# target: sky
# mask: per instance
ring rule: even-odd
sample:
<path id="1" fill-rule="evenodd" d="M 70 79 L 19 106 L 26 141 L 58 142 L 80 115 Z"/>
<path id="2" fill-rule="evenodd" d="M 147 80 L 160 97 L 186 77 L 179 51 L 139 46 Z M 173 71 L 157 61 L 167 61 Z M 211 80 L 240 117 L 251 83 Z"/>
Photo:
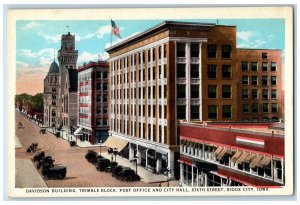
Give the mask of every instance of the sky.
<path id="1" fill-rule="evenodd" d="M 43 81 L 46 76 L 50 66 L 54 59 L 58 63 L 56 54 L 60 47 L 61 34 L 65 34 L 69 31 L 75 35 L 75 46 L 79 53 L 77 66 L 83 65 L 84 62 L 95 61 L 100 57 L 103 61 L 109 57 L 105 51 L 111 44 L 111 30 L 110 19 L 105 20 L 79 20 L 67 21 L 63 20 L 59 21 L 42 20 L 44 21 L 18 20 L 16 26 L 16 44 L 17 94 L 26 93 L 35 94 L 43 91 Z M 237 48 L 244 48 L 281 49 L 284 57 L 284 30 L 284 19 L 219 19 L 217 24 L 224 25 L 233 25 L 237 26 Z M 116 25 L 120 28 L 122 40 L 114 36 L 112 38 L 112 45 L 146 30 L 160 23 L 167 19 L 158 19 L 156 20 L 115 20 Z M 196 19 L 190 20 L 178 19 L 178 21 L 184 21 L 208 23 L 217 23 L 216 19 Z"/>

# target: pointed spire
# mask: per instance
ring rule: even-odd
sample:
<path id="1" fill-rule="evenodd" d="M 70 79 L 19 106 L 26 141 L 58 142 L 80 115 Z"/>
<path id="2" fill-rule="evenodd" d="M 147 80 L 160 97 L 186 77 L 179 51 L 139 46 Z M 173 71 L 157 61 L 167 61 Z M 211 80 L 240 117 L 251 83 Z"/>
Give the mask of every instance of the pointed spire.
<path id="1" fill-rule="evenodd" d="M 54 58 L 54 63 L 55 61 L 55 49 L 53 50 L 54 56 L 53 55 Z"/>

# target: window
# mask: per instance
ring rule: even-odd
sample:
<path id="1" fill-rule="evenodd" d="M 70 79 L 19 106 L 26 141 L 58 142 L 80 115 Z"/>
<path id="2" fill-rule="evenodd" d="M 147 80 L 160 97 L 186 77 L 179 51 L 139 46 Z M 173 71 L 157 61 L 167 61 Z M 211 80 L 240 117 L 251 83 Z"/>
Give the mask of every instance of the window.
<path id="1" fill-rule="evenodd" d="M 231 65 L 222 65 L 222 77 L 223 79 L 227 79 L 231 78 Z"/>
<path id="2" fill-rule="evenodd" d="M 191 85 L 191 98 L 199 98 L 199 85 Z"/>
<path id="3" fill-rule="evenodd" d="M 97 114 L 100 114 L 101 112 L 101 106 L 98 106 L 97 109 Z"/>
<path id="4" fill-rule="evenodd" d="M 107 125 L 107 119 L 103 119 L 103 125 Z"/>
<path id="5" fill-rule="evenodd" d="M 197 64 L 191 64 L 191 78 L 199 78 L 199 65 Z"/>
<path id="6" fill-rule="evenodd" d="M 217 86 L 215 85 L 208 85 L 208 98 L 216 98 L 217 96 Z"/>
<path id="7" fill-rule="evenodd" d="M 264 117 L 263 120 L 263 122 L 269 122 L 269 118 L 268 117 Z"/>
<path id="8" fill-rule="evenodd" d="M 181 105 L 177 106 L 177 118 L 180 119 L 185 119 L 186 115 L 186 106 L 184 105 Z"/>
<path id="9" fill-rule="evenodd" d="M 276 62 L 272 62 L 271 65 L 271 71 L 276 71 L 277 70 L 277 66 Z"/>
<path id="10" fill-rule="evenodd" d="M 191 44 L 191 57 L 199 57 L 199 44 Z"/>
<path id="11" fill-rule="evenodd" d="M 231 58 L 231 45 L 222 45 L 222 58 Z"/>
<path id="12" fill-rule="evenodd" d="M 215 79 L 217 75 L 217 66 L 215 65 L 208 65 L 208 69 L 207 74 L 208 74 L 208 78 L 213 79 Z"/>
<path id="13" fill-rule="evenodd" d="M 252 99 L 257 99 L 258 97 L 258 92 L 255 88 L 253 91 L 252 89 Z"/>
<path id="14" fill-rule="evenodd" d="M 103 113 L 106 114 L 107 114 L 107 110 L 108 112 L 107 107 L 104 107 L 103 109 Z"/>
<path id="15" fill-rule="evenodd" d="M 185 43 L 177 43 L 177 57 L 185 57 Z"/>
<path id="16" fill-rule="evenodd" d="M 267 89 L 263 89 L 263 93 L 262 96 L 263 94 L 263 99 L 268 99 L 268 90 Z"/>
<path id="17" fill-rule="evenodd" d="M 177 78 L 185 78 L 186 76 L 186 65 L 184 64 L 177 64 Z"/>
<path id="18" fill-rule="evenodd" d="M 271 85 L 276 85 L 277 83 L 277 77 L 275 76 L 271 76 Z"/>
<path id="19" fill-rule="evenodd" d="M 185 85 L 177 85 L 177 98 L 185 98 L 186 97 L 185 93 L 186 93 L 185 89 Z"/>
<path id="20" fill-rule="evenodd" d="M 56 92 L 56 88 L 52 88 L 52 92 L 56 93 L 54 92 Z"/>
<path id="21" fill-rule="evenodd" d="M 268 63 L 267 62 L 263 62 L 262 65 L 262 71 L 266 72 L 267 70 L 268 72 Z"/>
<path id="22" fill-rule="evenodd" d="M 223 118 L 227 118 L 225 119 L 231 118 L 231 105 L 224 105 L 222 106 L 223 114 Z"/>
<path id="23" fill-rule="evenodd" d="M 217 119 L 217 106 L 215 105 L 208 105 L 208 119 Z"/>
<path id="24" fill-rule="evenodd" d="M 242 62 L 242 71 L 248 71 L 249 69 L 249 63 L 247 62 Z"/>
<path id="25" fill-rule="evenodd" d="M 243 91 L 242 89 L 242 95 L 243 99 L 248 99 L 249 97 L 249 91 L 244 89 Z"/>
<path id="26" fill-rule="evenodd" d="M 109 96 L 105 95 L 103 97 L 103 102 L 107 102 L 108 101 L 108 97 Z"/>
<path id="27" fill-rule="evenodd" d="M 248 85 L 249 83 L 249 77 L 247 76 L 242 76 L 242 84 L 244 85 Z"/>
<path id="28" fill-rule="evenodd" d="M 277 103 L 272 103 L 272 113 L 277 113 L 278 111 L 278 107 Z"/>
<path id="29" fill-rule="evenodd" d="M 96 100 L 97 102 L 101 102 L 102 98 L 102 96 L 101 95 L 97 95 L 97 99 Z"/>
<path id="30" fill-rule="evenodd" d="M 156 59 L 156 49 L 155 48 L 153 49 L 152 60 L 155 61 Z"/>
<path id="31" fill-rule="evenodd" d="M 277 90 L 273 89 L 271 92 L 271 98 L 273 99 L 277 99 Z"/>
<path id="32" fill-rule="evenodd" d="M 207 46 L 208 52 L 208 58 L 216 58 L 216 50 L 217 46 L 215 45 L 209 45 Z"/>
<path id="33" fill-rule="evenodd" d="M 258 66 L 257 62 L 252 62 L 251 65 L 251 70 L 253 71 L 257 71 L 258 70 Z"/>
<path id="34" fill-rule="evenodd" d="M 101 83 L 97 83 L 96 85 L 96 89 L 99 90 L 101 90 Z"/>
<path id="35" fill-rule="evenodd" d="M 262 76 L 262 85 L 266 86 L 267 84 L 268 86 L 268 76 Z"/>
<path id="36" fill-rule="evenodd" d="M 164 54 L 163 58 L 166 58 L 167 51 L 167 47 L 165 43 L 164 46 Z"/>
<path id="37" fill-rule="evenodd" d="M 263 52 L 262 55 L 262 59 L 267 59 L 267 53 Z"/>
<path id="38" fill-rule="evenodd" d="M 107 83 L 104 83 L 103 86 L 103 90 L 107 90 L 108 86 Z"/>
<path id="39" fill-rule="evenodd" d="M 195 105 L 197 106 L 192 105 L 194 106 L 191 106 L 191 118 L 194 119 L 199 119 L 199 106 Z"/>
<path id="40" fill-rule="evenodd" d="M 231 98 L 231 85 L 223 85 L 222 88 L 222 98 Z"/>
<path id="41" fill-rule="evenodd" d="M 243 104 L 243 111 L 244 113 L 248 113 L 249 111 L 249 105 L 247 104 Z"/>
<path id="42" fill-rule="evenodd" d="M 253 113 L 257 113 L 259 109 L 259 107 L 257 103 L 253 103 L 252 106 L 252 111 Z"/>
<path id="43" fill-rule="evenodd" d="M 274 167 L 274 179 L 278 181 L 282 181 L 283 179 L 282 160 L 280 159 L 273 159 Z"/>
<path id="44" fill-rule="evenodd" d="M 258 83 L 258 77 L 256 76 L 252 76 L 252 85 L 257 85 Z"/>
<path id="45" fill-rule="evenodd" d="M 269 105 L 267 104 L 269 103 L 263 103 L 263 112 L 268 112 Z"/>
<path id="46" fill-rule="evenodd" d="M 101 124 L 101 119 L 97 118 L 96 121 L 96 126 L 100 126 Z"/>
<path id="47" fill-rule="evenodd" d="M 103 77 L 104 79 L 108 78 L 108 72 L 103 72 Z"/>

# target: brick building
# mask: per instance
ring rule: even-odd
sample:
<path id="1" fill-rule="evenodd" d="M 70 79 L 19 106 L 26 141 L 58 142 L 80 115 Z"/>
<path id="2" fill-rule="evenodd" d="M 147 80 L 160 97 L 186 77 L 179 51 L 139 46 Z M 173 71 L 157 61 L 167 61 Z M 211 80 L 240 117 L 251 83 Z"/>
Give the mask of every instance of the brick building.
<path id="1" fill-rule="evenodd" d="M 78 113 L 78 121 L 77 125 L 81 132 L 80 139 L 83 140 L 88 141 L 92 144 L 99 143 L 101 139 L 102 143 L 108 138 L 108 70 L 108 63 L 103 61 L 96 62 L 91 62 L 78 67 L 78 106 L 79 104 Z"/>
<path id="2" fill-rule="evenodd" d="M 189 122 L 194 121 L 211 121 L 234 122 L 246 120 L 244 116 L 240 114 L 241 108 L 240 93 L 242 72 L 240 62 L 243 62 L 242 50 L 236 48 L 236 26 L 231 26 L 185 22 L 164 21 L 160 24 L 115 45 L 106 50 L 110 55 L 109 61 L 110 65 L 110 103 L 110 129 L 111 139 L 117 142 L 109 145 L 120 144 L 125 147 L 118 147 L 118 151 L 124 150 L 129 159 L 137 158 L 139 164 L 158 173 L 166 173 L 167 169 L 171 170 L 171 176 L 179 177 L 179 168 L 177 163 L 179 155 L 179 137 L 177 133 L 177 124 L 180 120 Z M 280 51 L 271 62 L 276 61 L 279 69 L 280 62 Z M 275 120 L 275 117 L 281 118 L 279 110 L 277 116 L 273 115 L 268 118 Z M 257 60 L 252 58 L 251 62 L 260 62 L 262 53 Z M 274 72 L 269 76 L 280 75 L 280 72 Z M 270 61 L 273 54 L 269 53 Z M 272 99 L 268 103 L 272 104 Z"/>
<path id="3" fill-rule="evenodd" d="M 240 104 L 238 111 L 238 119 L 242 121 L 262 121 L 266 122 L 271 121 L 278 121 L 283 115 L 283 106 L 282 81 L 282 75 L 281 50 L 246 49 L 238 49 L 237 56 L 237 66 L 239 77 L 238 87 L 242 89 L 237 89 L 238 95 L 238 101 Z"/>
<path id="4" fill-rule="evenodd" d="M 179 127 L 181 149 L 180 164 L 181 175 L 180 179 L 183 186 L 237 186 L 276 187 L 284 185 L 284 132 L 280 130 L 275 130 L 269 129 L 271 123 L 257 124 L 229 124 L 201 125 L 194 123 L 181 123 Z"/>

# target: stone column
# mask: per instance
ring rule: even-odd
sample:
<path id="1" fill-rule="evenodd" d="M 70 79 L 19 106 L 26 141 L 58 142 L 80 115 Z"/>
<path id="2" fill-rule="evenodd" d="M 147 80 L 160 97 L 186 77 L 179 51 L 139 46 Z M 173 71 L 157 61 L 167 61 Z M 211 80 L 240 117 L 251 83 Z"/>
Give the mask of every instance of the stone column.
<path id="1" fill-rule="evenodd" d="M 134 158 L 134 150 L 133 145 L 130 141 L 129 144 L 129 160 L 133 160 Z"/>
<path id="2" fill-rule="evenodd" d="M 190 44 L 188 41 L 186 44 L 186 49 L 185 47 L 186 53 L 186 119 L 189 123 L 190 120 L 191 112 L 190 108 L 191 92 L 190 72 L 190 67 L 191 69 L 190 62 Z"/>
<path id="3" fill-rule="evenodd" d="M 199 115 L 199 119 L 201 122 L 203 118 L 202 103 L 202 49 L 201 51 L 202 46 L 202 42 L 200 42 L 199 45 L 199 77 L 200 81 L 199 96 L 199 113 L 200 117 Z"/>
<path id="4" fill-rule="evenodd" d="M 168 166 L 171 171 L 168 175 L 169 179 L 173 179 L 175 178 L 174 175 L 174 162 L 175 164 L 174 159 L 174 152 L 170 150 L 169 149 L 168 158 Z"/>
<path id="5" fill-rule="evenodd" d="M 141 151 L 141 147 L 137 145 L 136 144 L 137 150 L 137 164 L 140 165 L 141 163 L 141 155 L 142 157 Z"/>
<path id="6" fill-rule="evenodd" d="M 182 186 L 184 184 L 184 180 L 183 167 L 183 163 L 180 163 L 180 182 Z"/>

